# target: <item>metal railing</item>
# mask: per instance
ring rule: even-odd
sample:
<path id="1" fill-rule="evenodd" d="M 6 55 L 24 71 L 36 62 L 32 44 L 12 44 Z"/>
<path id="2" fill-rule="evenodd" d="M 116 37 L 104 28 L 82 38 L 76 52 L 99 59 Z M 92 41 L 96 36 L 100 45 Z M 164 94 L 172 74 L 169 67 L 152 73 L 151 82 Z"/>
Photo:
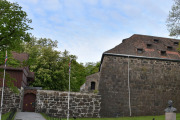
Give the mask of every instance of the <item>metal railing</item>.
<path id="1" fill-rule="evenodd" d="M 6 120 L 12 120 L 16 112 L 16 109 L 13 109 L 10 114 Z"/>

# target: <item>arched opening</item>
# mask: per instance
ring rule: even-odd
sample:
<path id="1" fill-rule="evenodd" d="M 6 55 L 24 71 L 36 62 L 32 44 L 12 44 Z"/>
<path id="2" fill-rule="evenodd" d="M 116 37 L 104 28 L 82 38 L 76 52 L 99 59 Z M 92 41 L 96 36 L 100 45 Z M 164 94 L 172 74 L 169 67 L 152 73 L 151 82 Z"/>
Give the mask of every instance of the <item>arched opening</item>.
<path id="1" fill-rule="evenodd" d="M 91 82 L 91 90 L 95 90 L 95 85 L 96 83 L 95 82 Z"/>
<path id="2" fill-rule="evenodd" d="M 23 107 L 23 111 L 26 112 L 35 112 L 35 107 L 36 95 L 32 93 L 28 93 L 24 95 Z"/>

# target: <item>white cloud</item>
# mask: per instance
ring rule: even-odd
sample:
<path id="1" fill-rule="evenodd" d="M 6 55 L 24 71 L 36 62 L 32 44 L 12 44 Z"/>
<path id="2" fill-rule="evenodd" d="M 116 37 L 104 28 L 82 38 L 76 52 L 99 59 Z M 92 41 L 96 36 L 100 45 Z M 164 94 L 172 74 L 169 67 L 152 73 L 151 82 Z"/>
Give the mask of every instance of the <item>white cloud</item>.
<path id="1" fill-rule="evenodd" d="M 68 48 L 71 54 L 74 54 L 78 56 L 78 62 L 84 62 L 82 63 L 89 62 L 96 62 L 101 60 L 102 54 L 104 52 L 114 47 L 122 42 L 122 40 L 126 38 L 131 36 L 133 34 L 127 34 L 122 32 L 114 36 L 105 35 L 93 36 L 86 36 L 86 37 L 75 35 L 74 36 L 69 39 L 71 39 L 70 42 L 64 41 L 60 41 L 59 46 L 59 48 L 62 52 L 63 50 Z"/>
<path id="2" fill-rule="evenodd" d="M 108 50 L 112 48 L 121 43 L 121 39 L 127 38 L 134 34 L 143 34 L 156 36 L 167 37 L 169 33 L 166 29 L 165 21 L 168 14 L 168 12 L 171 8 L 172 0 L 149 0 L 87 0 L 10 0 L 13 1 L 17 1 L 23 8 L 27 12 L 29 16 L 33 21 L 32 26 L 34 27 L 33 34 L 37 37 L 44 37 L 59 41 L 59 48 L 62 52 L 65 48 L 72 54 L 78 55 L 78 61 L 83 62 L 93 61 L 94 62 L 99 61 L 103 52 Z"/>

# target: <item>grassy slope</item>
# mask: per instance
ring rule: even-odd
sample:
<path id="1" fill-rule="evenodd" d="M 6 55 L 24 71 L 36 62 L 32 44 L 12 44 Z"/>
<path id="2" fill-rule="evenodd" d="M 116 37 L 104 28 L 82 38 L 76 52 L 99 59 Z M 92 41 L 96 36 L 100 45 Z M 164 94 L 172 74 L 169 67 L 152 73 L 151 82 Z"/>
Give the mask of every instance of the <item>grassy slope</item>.
<path id="1" fill-rule="evenodd" d="M 155 120 L 165 120 L 165 116 L 163 115 L 161 116 L 154 116 L 156 117 L 152 116 L 148 116 L 134 117 L 128 117 L 114 118 L 78 118 L 75 120 L 153 120 L 151 119 L 155 118 Z M 176 120 L 180 120 L 180 114 L 179 112 L 176 116 Z M 48 118 L 45 114 L 41 114 L 48 120 L 50 120 L 49 116 Z M 65 118 L 61 120 L 66 120 L 66 118 Z M 60 120 L 58 119 L 54 119 L 53 120 Z M 75 119 L 71 119 L 69 120 L 73 120 Z M 53 119 L 51 118 L 51 120 Z"/>
<path id="2" fill-rule="evenodd" d="M 2 120 L 6 120 L 10 114 L 12 112 L 8 112 L 8 113 L 2 115 Z M 14 120 L 16 113 L 15 113 L 12 119 L 13 120 Z"/>
<path id="3" fill-rule="evenodd" d="M 11 112 L 9 112 L 7 113 L 2 115 L 2 120 L 6 120 L 8 116 L 9 116 Z"/>

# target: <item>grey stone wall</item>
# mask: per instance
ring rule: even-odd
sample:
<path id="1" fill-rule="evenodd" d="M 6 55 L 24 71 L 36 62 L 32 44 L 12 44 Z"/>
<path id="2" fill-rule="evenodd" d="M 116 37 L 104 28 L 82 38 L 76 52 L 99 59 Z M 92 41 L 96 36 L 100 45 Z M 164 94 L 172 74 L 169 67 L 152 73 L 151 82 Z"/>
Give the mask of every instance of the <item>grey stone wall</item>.
<path id="1" fill-rule="evenodd" d="M 19 94 L 13 93 L 9 88 L 5 88 L 4 90 L 3 103 L 3 113 L 5 113 L 9 112 L 13 109 L 15 108 L 18 109 L 19 108 L 20 109 L 21 108 L 20 104 L 21 92 L 21 90 L 19 90 L 20 92 Z M 0 98 L 2 94 L 1 89 L 2 91 L 2 86 L 0 89 Z"/>
<path id="2" fill-rule="evenodd" d="M 163 60 L 152 59 L 134 58 L 129 58 L 129 74 L 131 98 L 130 97 L 131 103 L 132 116 L 149 115 L 159 115 L 164 114 L 164 110 L 167 106 L 167 101 L 170 99 L 174 101 L 174 106 L 180 111 L 180 104 L 178 104 L 180 100 L 180 95 L 179 97 L 180 89 L 180 62 L 167 61 Z M 101 71 L 99 87 L 99 93 L 102 98 L 101 103 L 101 107 L 100 116 L 103 117 L 129 116 L 129 102 L 128 79 L 128 57 L 110 56 L 104 56 L 103 62 L 101 67 Z"/>
<path id="3" fill-rule="evenodd" d="M 87 92 L 93 92 L 94 90 L 91 90 L 91 82 L 95 82 L 95 91 L 96 89 L 98 92 L 99 84 L 100 72 L 96 73 L 95 73 L 86 77 L 86 82 L 81 86 L 80 91 Z"/>
<path id="4" fill-rule="evenodd" d="M 42 112 L 55 117 L 59 117 L 63 118 L 67 117 L 68 101 L 68 92 L 64 92 L 45 90 L 37 90 L 36 103 L 36 112 Z M 100 109 L 100 103 L 101 105 L 100 99 L 101 101 L 101 96 L 96 94 L 90 93 L 91 94 L 85 93 L 79 93 L 71 92 L 70 96 L 70 117 L 79 117 L 77 118 L 84 117 L 100 117 L 99 113 Z"/>

